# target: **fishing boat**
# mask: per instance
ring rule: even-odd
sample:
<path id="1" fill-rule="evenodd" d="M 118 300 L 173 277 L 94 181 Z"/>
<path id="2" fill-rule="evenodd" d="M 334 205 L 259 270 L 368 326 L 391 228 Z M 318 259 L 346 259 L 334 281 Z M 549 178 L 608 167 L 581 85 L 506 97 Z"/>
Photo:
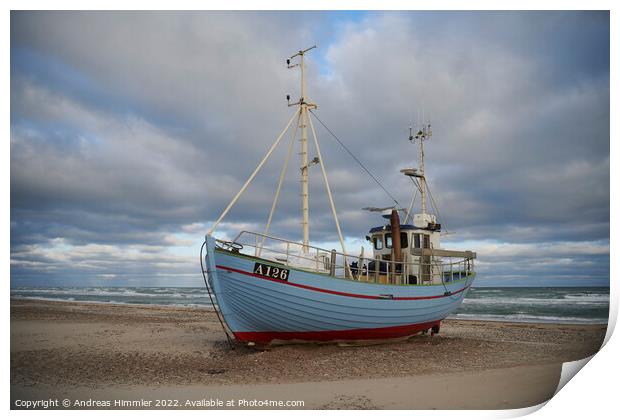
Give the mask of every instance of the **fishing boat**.
<path id="1" fill-rule="evenodd" d="M 207 233 L 201 251 L 201 263 L 203 274 L 223 326 L 238 342 L 260 346 L 297 342 L 368 342 L 407 338 L 420 333 L 438 334 L 443 319 L 458 308 L 475 278 L 474 264 L 475 252 L 447 250 L 440 247 L 441 225 L 432 209 L 427 209 L 427 196 L 434 207 L 424 170 L 424 143 L 432 137 L 430 122 L 409 131 L 409 140 L 419 146 L 419 166 L 400 171 L 413 182 L 412 197 L 409 208 L 399 208 L 398 201 L 391 207 L 364 209 L 380 214 L 385 218 L 380 225 L 370 228 L 365 237 L 373 251 L 366 254 L 362 246 L 359 254 L 348 254 L 312 119 L 324 125 L 315 112 L 317 106 L 306 97 L 304 57 L 315 46 L 298 52 L 286 61 L 288 68 L 299 68 L 301 75 L 301 96 L 294 104 L 287 95 L 288 106 L 295 107 L 295 112 L 262 160 Z M 216 238 L 214 231 L 257 175 L 293 125 L 287 158 L 284 162 L 264 232 L 241 231 L 233 239 Z M 298 139 L 301 147 L 301 242 L 269 235 L 270 227 L 294 145 Z M 320 168 L 342 250 L 320 248 L 309 243 L 308 171 L 316 165 Z M 312 135 L 316 158 L 308 159 L 308 127 Z M 419 193 L 420 211 L 414 214 L 413 207 Z M 361 165 L 388 194 L 393 197 L 365 167 Z"/>

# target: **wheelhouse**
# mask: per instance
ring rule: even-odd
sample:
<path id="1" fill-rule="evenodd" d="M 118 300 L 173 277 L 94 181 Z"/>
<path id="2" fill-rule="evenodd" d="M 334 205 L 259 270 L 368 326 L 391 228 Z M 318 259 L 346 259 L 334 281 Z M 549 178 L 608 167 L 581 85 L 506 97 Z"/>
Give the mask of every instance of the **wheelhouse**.
<path id="1" fill-rule="evenodd" d="M 433 284 L 460 279 L 461 275 L 459 271 L 450 270 L 449 276 L 441 267 L 451 263 L 453 257 L 465 258 L 464 272 L 471 270 L 475 254 L 470 252 L 448 251 L 440 249 L 440 239 L 441 225 L 436 222 L 434 215 L 426 214 L 417 214 L 413 216 L 414 224 L 399 224 L 399 228 L 396 233 L 399 237 L 398 249 L 396 249 L 393 229 L 391 224 L 371 228 L 366 238 L 372 246 L 374 260 L 369 263 L 368 270 L 383 272 L 385 263 L 392 262 L 403 263 L 401 276 L 404 284 Z"/>

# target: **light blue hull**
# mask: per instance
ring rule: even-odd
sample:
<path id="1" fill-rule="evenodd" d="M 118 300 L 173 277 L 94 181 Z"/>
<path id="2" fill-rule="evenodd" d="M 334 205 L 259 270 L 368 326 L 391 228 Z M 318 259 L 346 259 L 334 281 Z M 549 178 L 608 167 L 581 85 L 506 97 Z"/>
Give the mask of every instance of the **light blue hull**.
<path id="1" fill-rule="evenodd" d="M 384 285 L 342 279 L 282 266 L 290 271 L 286 282 L 254 273 L 255 263 L 262 260 L 247 256 L 215 249 L 215 241 L 207 236 L 207 253 L 206 260 L 209 280 L 224 320 L 237 339 L 244 342 L 268 343 L 274 341 L 300 340 L 309 341 L 345 341 L 370 340 L 406 337 L 439 325 L 440 321 L 459 307 L 474 279 L 473 274 L 458 281 L 435 285 Z M 272 262 L 265 262 L 273 266 L 280 266 Z"/>

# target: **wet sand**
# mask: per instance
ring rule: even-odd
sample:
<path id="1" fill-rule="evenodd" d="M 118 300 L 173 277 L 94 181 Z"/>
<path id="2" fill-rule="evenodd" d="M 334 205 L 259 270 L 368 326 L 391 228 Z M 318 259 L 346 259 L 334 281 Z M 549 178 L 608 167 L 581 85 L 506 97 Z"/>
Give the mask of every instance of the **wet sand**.
<path id="1" fill-rule="evenodd" d="M 302 400 L 306 408 L 519 408 L 537 404 L 551 398 L 557 386 L 563 362 L 584 359 L 599 350 L 605 335 L 605 325 L 537 324 L 449 320 L 443 322 L 440 334 L 435 336 L 419 335 L 406 341 L 365 346 L 313 345 L 288 345 L 260 351 L 240 346 L 230 350 L 214 312 L 205 309 L 18 300 L 11 300 L 11 401 L 34 399 L 70 399 L 73 407 L 75 400 L 151 400 L 151 405 L 132 408 L 156 408 L 154 399 L 171 399 L 177 408 L 210 408 L 198 404 L 235 400 L 235 408 L 277 408 L 272 406 L 239 406 L 238 400 Z"/>

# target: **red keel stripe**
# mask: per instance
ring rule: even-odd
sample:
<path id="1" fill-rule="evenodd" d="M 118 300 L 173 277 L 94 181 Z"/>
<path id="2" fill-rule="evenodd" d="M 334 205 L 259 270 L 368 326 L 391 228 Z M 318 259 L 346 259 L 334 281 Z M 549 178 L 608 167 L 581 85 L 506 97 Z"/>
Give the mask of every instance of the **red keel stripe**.
<path id="1" fill-rule="evenodd" d="M 254 332 L 250 331 L 234 332 L 235 337 L 240 341 L 245 342 L 268 343 L 274 340 L 284 340 L 282 341 L 297 340 L 315 342 L 319 341 L 322 342 L 340 340 L 379 340 L 406 337 L 431 328 L 434 326 L 439 326 L 441 320 L 424 323 L 378 328 L 357 329 L 334 331 L 305 331 L 293 332 L 287 331 L 283 332 L 273 331 L 266 332 L 264 331 Z"/>

